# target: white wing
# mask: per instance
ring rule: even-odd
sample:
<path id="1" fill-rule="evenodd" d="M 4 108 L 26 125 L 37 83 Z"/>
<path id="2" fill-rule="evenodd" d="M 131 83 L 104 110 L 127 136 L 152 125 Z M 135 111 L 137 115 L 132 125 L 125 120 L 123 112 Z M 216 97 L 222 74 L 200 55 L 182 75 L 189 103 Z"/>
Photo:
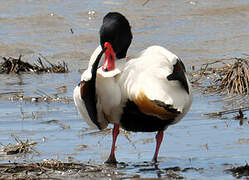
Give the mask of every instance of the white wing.
<path id="1" fill-rule="evenodd" d="M 136 57 L 130 60 L 126 65 L 124 69 L 120 78 L 119 82 L 122 87 L 122 91 L 124 95 L 124 102 L 126 98 L 127 98 L 135 102 L 139 107 L 138 101 L 141 101 L 141 106 L 143 104 L 142 99 L 144 98 L 148 99 L 152 102 L 163 103 L 167 106 L 180 112 L 185 114 L 186 110 L 187 112 L 192 102 L 192 97 L 191 88 L 189 82 L 187 82 L 190 89 L 190 94 L 188 94 L 179 81 L 170 81 L 166 78 L 173 73 L 174 65 L 177 63 L 178 57 L 169 51 L 159 46 L 151 46 L 145 50 Z"/>

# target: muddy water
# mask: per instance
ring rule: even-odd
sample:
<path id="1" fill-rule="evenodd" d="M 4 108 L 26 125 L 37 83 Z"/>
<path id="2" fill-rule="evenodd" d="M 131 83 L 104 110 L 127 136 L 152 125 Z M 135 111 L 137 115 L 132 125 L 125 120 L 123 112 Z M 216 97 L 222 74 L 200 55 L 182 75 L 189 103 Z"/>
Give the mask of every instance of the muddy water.
<path id="1" fill-rule="evenodd" d="M 16 0 L 10 1 L 0 0 L 0 56 L 11 56 L 18 57 L 21 53 L 24 59 L 31 62 L 43 55 L 52 62 L 63 61 L 67 62 L 71 72 L 67 74 L 48 74 L 36 75 L 32 74 L 18 75 L 0 75 L 0 140 L 1 144 L 16 143 L 11 134 L 15 135 L 24 140 L 28 139 L 39 143 L 35 148 L 41 156 L 31 155 L 24 157 L 1 157 L 0 163 L 11 161 L 20 162 L 24 160 L 37 161 L 47 158 L 57 158 L 64 161 L 73 160 L 85 163 L 100 164 L 107 158 L 110 149 L 111 141 L 110 129 L 101 133 L 90 129 L 79 117 L 72 101 L 66 102 L 43 102 L 11 101 L 12 97 L 19 95 L 37 97 L 44 96 L 64 98 L 72 98 L 73 88 L 80 79 L 80 71 L 85 68 L 90 55 L 98 44 L 98 29 L 105 14 L 110 11 L 119 11 L 126 15 L 130 21 L 134 35 L 134 39 L 128 53 L 132 54 L 150 45 L 157 44 L 165 46 L 182 58 L 188 69 L 192 66 L 223 57 L 240 56 L 248 52 L 249 42 L 249 1 L 245 0 L 231 1 L 233 0 L 185 1 L 178 0 L 170 1 L 159 0 L 155 1 L 138 0 L 128 1 L 99 1 L 95 0 L 83 1 L 75 0 L 71 1 L 63 0 Z M 127 163 L 125 167 L 118 168 L 118 172 L 137 177 L 151 178 L 164 177 L 160 172 L 167 168 L 178 166 L 183 169 L 193 167 L 202 169 L 188 171 L 179 173 L 184 177 L 190 179 L 234 179 L 230 174 L 224 173 L 224 169 L 228 168 L 232 165 L 244 165 L 249 156 L 249 141 L 248 132 L 249 126 L 247 120 L 242 125 L 231 116 L 224 118 L 209 118 L 201 114 L 227 109 L 220 96 L 203 96 L 195 89 L 195 98 L 191 110 L 181 122 L 168 128 L 161 148 L 158 169 L 147 163 L 151 160 L 154 150 L 154 133 L 121 133 L 117 143 L 117 160 Z"/>

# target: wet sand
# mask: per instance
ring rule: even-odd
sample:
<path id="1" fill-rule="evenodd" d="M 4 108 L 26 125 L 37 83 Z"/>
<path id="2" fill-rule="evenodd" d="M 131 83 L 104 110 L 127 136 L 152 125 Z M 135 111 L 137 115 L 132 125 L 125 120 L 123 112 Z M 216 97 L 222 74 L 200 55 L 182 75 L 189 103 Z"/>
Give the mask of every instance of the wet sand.
<path id="1" fill-rule="evenodd" d="M 10 1 L 0 0 L 0 56 L 6 56 L 19 57 L 20 53 L 26 61 L 32 62 L 42 55 L 54 63 L 64 61 L 68 64 L 70 72 L 66 74 L 32 74 L 28 73 L 20 75 L 12 74 L 0 74 L 0 142 L 5 145 L 17 142 L 11 137 L 11 133 L 24 140 L 28 139 L 38 143 L 35 148 L 41 156 L 30 154 L 26 156 L 0 156 L 0 163 L 17 162 L 38 162 L 44 159 L 58 159 L 65 162 L 71 161 L 94 165 L 102 167 L 109 153 L 111 142 L 110 130 L 99 132 L 88 128 L 87 124 L 78 115 L 72 101 L 64 102 L 57 101 L 47 102 L 35 102 L 12 98 L 17 96 L 66 98 L 71 99 L 74 86 L 79 82 L 82 70 L 86 68 L 89 57 L 98 44 L 98 31 L 104 15 L 110 11 L 118 11 L 124 14 L 130 21 L 134 38 L 128 54 L 133 54 L 150 45 L 158 44 L 163 46 L 175 53 L 183 60 L 189 72 L 191 66 L 200 64 L 226 57 L 240 57 L 248 54 L 249 40 L 248 30 L 249 8 L 249 1 L 216 0 L 202 1 L 165 1 L 161 0 L 155 1 L 138 0 L 128 1 L 83 1 L 75 0 L 71 1 L 63 0 L 16 0 Z M 155 143 L 154 138 L 155 133 L 120 133 L 117 144 L 117 160 L 124 163 L 115 168 L 109 167 L 107 172 L 95 177 L 107 179 L 111 177 L 124 178 L 170 178 L 166 172 L 167 168 L 180 167 L 180 171 L 174 171 L 183 178 L 190 179 L 234 179 L 231 173 L 223 171 L 234 166 L 245 165 L 249 157 L 248 129 L 249 125 L 247 120 L 242 124 L 230 115 L 224 117 L 210 118 L 202 114 L 237 107 L 236 101 L 228 106 L 220 95 L 203 95 L 195 88 L 194 101 L 191 110 L 183 120 L 177 124 L 168 128 L 159 156 L 159 163 L 157 167 L 149 163 L 153 155 Z M 109 176 L 112 172 L 116 176 Z M 191 170 L 184 171 L 187 167 Z"/>

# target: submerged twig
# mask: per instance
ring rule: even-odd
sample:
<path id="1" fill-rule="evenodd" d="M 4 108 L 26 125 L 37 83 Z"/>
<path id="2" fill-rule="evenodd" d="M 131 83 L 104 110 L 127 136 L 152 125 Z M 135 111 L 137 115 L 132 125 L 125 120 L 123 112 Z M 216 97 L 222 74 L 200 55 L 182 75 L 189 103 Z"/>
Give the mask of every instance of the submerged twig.
<path id="1" fill-rule="evenodd" d="M 238 108 L 229 110 L 221 111 L 213 113 L 210 113 L 202 114 L 206 116 L 213 117 L 222 116 L 222 115 L 235 113 L 239 112 L 240 116 L 243 117 L 244 117 L 243 112 L 248 111 L 249 111 L 249 107 L 246 107 L 242 108 Z"/>

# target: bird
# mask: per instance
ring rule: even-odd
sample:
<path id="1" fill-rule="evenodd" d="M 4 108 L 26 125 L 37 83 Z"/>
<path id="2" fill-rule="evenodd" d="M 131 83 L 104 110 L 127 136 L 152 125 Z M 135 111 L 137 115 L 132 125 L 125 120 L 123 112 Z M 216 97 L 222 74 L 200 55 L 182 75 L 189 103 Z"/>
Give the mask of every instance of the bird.
<path id="1" fill-rule="evenodd" d="M 103 23 L 100 29 L 100 44 L 93 53 L 90 59 L 88 67 L 83 73 L 81 77 L 81 82 L 74 88 L 74 101 L 78 111 L 82 117 L 88 124 L 101 130 L 105 129 L 109 124 L 113 124 L 111 151 L 106 163 L 117 163 L 115 155 L 115 146 L 120 127 L 125 130 L 135 132 L 157 132 L 156 137 L 156 146 L 152 161 L 157 163 L 159 151 L 164 134 L 167 127 L 180 121 L 190 109 L 193 98 L 192 88 L 186 74 L 186 69 L 181 59 L 164 47 L 157 45 L 150 46 L 133 56 L 126 57 L 127 52 L 133 38 L 128 20 L 121 13 L 115 12 L 109 12 L 103 19 Z M 101 63 L 102 57 L 104 53 L 104 62 Z"/>

